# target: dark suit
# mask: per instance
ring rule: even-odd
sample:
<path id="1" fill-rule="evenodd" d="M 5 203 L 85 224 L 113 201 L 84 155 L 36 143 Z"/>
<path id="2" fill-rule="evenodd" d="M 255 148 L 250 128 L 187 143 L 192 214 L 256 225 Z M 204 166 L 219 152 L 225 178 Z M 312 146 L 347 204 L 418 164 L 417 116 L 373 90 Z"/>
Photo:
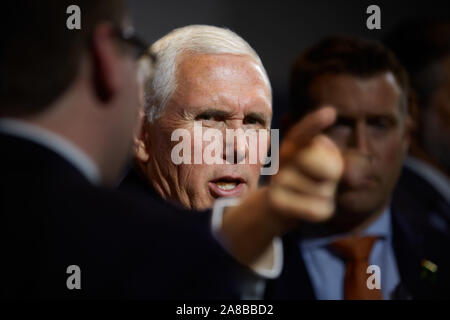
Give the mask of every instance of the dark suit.
<path id="1" fill-rule="evenodd" d="M 429 223 L 437 229 L 443 232 L 450 232 L 450 205 L 436 189 L 432 185 L 413 170 L 407 167 L 404 167 L 400 178 L 394 193 L 394 205 L 404 212 L 408 212 L 412 217 L 419 217 L 425 215 L 429 221 Z"/>
<path id="2" fill-rule="evenodd" d="M 226 298 L 237 298 L 237 276 L 243 271 L 239 265 L 225 253 L 210 233 L 209 213 L 200 214 L 179 210 L 153 196 L 141 197 L 114 190 L 92 186 L 78 170 L 54 152 L 39 145 L 22 139 L 0 134 L 0 145 L 2 149 L 0 161 L 0 242 L 2 283 L 0 287 L 2 298 L 149 298 L 153 299 Z M 68 290 L 66 280 L 70 275 L 65 272 L 70 264 L 81 267 L 81 290 Z"/>
<path id="3" fill-rule="evenodd" d="M 391 210 L 391 215 L 393 230 L 393 246 L 400 277 L 400 284 L 397 288 L 393 299 L 417 299 L 450 298 L 450 238 L 448 232 L 438 229 L 430 221 L 425 203 L 432 204 L 434 200 L 428 199 L 430 192 L 421 200 L 421 194 L 409 194 L 410 201 L 406 201 L 406 195 L 402 190 L 402 199 L 396 194 L 393 199 Z M 301 232 L 294 232 L 285 236 L 283 240 L 284 246 L 284 268 L 280 278 L 268 282 L 265 296 L 268 299 L 289 299 L 310 300 L 317 299 L 298 243 L 302 241 Z M 425 274 L 421 264 L 424 259 L 431 261 L 439 267 L 436 275 Z"/>

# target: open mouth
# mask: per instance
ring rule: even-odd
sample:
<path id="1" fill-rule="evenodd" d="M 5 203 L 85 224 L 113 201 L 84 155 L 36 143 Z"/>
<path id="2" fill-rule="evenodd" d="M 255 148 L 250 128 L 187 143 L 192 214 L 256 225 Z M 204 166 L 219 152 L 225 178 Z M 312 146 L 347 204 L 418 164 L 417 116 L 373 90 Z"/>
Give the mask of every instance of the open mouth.
<path id="1" fill-rule="evenodd" d="M 237 187 L 238 183 L 239 184 L 241 183 L 238 181 L 217 181 L 219 182 L 215 182 L 218 187 L 223 190 L 228 191 L 233 189 Z"/>
<path id="2" fill-rule="evenodd" d="M 245 180 L 239 177 L 222 177 L 209 182 L 209 188 L 211 192 L 214 197 L 222 197 L 237 196 L 241 195 L 243 191 L 245 186 Z"/>

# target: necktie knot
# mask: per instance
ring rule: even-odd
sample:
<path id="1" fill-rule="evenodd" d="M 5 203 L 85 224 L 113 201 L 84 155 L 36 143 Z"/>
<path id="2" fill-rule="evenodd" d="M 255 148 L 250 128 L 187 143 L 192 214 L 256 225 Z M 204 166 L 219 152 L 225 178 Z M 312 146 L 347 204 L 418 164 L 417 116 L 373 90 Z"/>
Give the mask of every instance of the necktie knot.
<path id="1" fill-rule="evenodd" d="M 372 248 L 377 238 L 376 236 L 368 236 L 362 237 L 358 236 L 349 237 L 340 239 L 333 242 L 331 246 L 334 251 L 344 259 L 348 261 L 368 261 Z"/>

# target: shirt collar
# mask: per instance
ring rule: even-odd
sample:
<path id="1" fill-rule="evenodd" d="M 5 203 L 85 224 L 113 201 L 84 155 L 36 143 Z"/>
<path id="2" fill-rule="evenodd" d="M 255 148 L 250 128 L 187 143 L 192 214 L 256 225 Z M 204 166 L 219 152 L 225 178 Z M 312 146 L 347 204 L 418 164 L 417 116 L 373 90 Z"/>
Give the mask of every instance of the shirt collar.
<path id="1" fill-rule="evenodd" d="M 377 219 L 364 230 L 359 234 L 362 236 L 376 236 L 382 239 L 390 241 L 392 237 L 392 230 L 391 211 L 389 206 Z M 302 248 L 308 250 L 320 247 L 325 247 L 329 245 L 337 239 L 342 238 L 348 236 L 348 234 L 338 234 L 330 236 L 321 238 L 303 239 L 302 242 Z"/>
<path id="2" fill-rule="evenodd" d="M 96 185 L 100 184 L 100 172 L 94 161 L 84 152 L 68 140 L 50 131 L 43 128 L 20 120 L 8 118 L 2 118 L 0 121 L 0 132 L 31 141 L 47 148 L 56 153 L 70 163 L 82 173 L 92 184 Z"/>

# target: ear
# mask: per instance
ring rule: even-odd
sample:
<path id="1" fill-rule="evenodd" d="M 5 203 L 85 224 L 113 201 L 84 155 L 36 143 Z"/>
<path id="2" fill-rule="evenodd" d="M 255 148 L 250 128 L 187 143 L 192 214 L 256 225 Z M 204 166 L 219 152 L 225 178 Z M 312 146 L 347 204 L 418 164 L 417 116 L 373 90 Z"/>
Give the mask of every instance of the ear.
<path id="1" fill-rule="evenodd" d="M 138 161 L 145 163 L 148 161 L 149 157 L 149 155 L 146 149 L 146 146 L 143 140 L 135 138 L 134 140 L 135 148 L 135 157 L 136 157 Z"/>
<path id="2" fill-rule="evenodd" d="M 119 54 L 114 42 L 114 29 L 110 24 L 104 23 L 96 27 L 93 33 L 91 43 L 93 78 L 95 92 L 99 100 L 105 103 L 110 101 L 116 94 L 119 89 L 121 83 Z"/>
<path id="3" fill-rule="evenodd" d="M 134 153 L 137 160 L 141 163 L 147 163 L 149 159 L 148 147 L 150 147 L 150 143 L 149 136 L 148 131 L 149 133 L 149 124 L 146 116 L 141 111 L 141 118 L 140 122 L 141 128 L 137 131 L 139 132 L 134 138 Z"/>

